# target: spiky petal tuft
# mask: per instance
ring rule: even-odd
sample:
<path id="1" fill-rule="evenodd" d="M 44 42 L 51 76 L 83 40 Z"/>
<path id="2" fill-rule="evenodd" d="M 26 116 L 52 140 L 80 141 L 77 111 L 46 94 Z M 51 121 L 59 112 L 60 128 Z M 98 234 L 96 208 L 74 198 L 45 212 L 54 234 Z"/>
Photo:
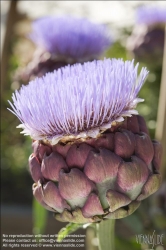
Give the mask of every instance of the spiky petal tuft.
<path id="1" fill-rule="evenodd" d="M 29 135 L 34 139 L 39 140 L 49 140 L 53 144 L 58 141 L 67 136 L 71 138 L 75 138 L 97 137 L 100 132 L 110 128 L 113 123 L 123 121 L 125 116 L 130 116 L 138 113 L 135 109 L 138 102 L 143 101 L 137 97 L 138 93 L 143 84 L 148 73 L 147 68 L 142 68 L 139 77 L 137 72 L 138 68 L 138 64 L 134 67 L 134 61 L 124 61 L 120 59 L 106 59 L 103 61 L 95 61 L 82 64 L 76 64 L 72 66 L 67 66 L 52 73 L 48 73 L 43 77 L 30 82 L 28 86 L 22 86 L 20 90 L 15 92 L 12 97 L 13 103 L 9 102 L 13 110 L 11 110 L 20 120 L 22 124 L 18 126 L 24 129 L 22 133 Z"/>

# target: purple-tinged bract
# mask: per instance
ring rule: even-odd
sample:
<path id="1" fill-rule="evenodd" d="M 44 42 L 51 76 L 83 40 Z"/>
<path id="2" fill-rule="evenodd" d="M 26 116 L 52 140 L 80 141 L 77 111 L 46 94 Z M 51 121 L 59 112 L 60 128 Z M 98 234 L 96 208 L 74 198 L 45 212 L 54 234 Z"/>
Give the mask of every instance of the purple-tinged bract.
<path id="1" fill-rule="evenodd" d="M 155 6 L 142 6 L 138 8 L 136 14 L 136 22 L 140 24 L 145 24 L 149 25 L 159 23 L 166 23 L 166 8 Z"/>
<path id="2" fill-rule="evenodd" d="M 93 23 L 88 20 L 84 18 L 78 18 L 67 16 L 57 17 L 53 16 L 49 16 L 37 20 L 33 22 L 32 32 L 30 35 L 30 37 L 34 43 L 58 57 L 62 57 L 69 58 L 77 60 L 86 60 L 86 58 L 96 58 L 102 54 L 112 43 L 112 39 L 110 38 L 109 31 L 107 30 L 105 25 L 97 24 Z"/>
<path id="3" fill-rule="evenodd" d="M 161 176 L 159 172 L 161 153 L 161 144 L 150 139 L 144 119 L 138 115 L 134 115 L 131 117 L 127 117 L 124 122 L 119 123 L 110 129 L 108 129 L 97 138 L 88 138 L 83 141 L 79 140 L 72 141 L 65 143 L 58 143 L 55 145 L 46 144 L 42 141 L 35 141 L 32 143 L 33 153 L 29 158 L 29 170 L 34 181 L 33 188 L 33 193 L 36 199 L 43 207 L 54 212 L 56 219 L 65 222 L 82 223 L 97 222 L 107 219 L 119 219 L 130 215 L 138 208 L 142 201 L 152 194 L 157 191 L 161 184 Z"/>
<path id="4" fill-rule="evenodd" d="M 50 140 L 55 143 L 55 140 L 59 141 L 61 138 L 70 136 L 70 138 L 75 137 L 79 138 L 96 137 L 100 132 L 110 128 L 113 123 L 123 121 L 125 116 L 130 116 L 138 112 L 133 108 L 143 99 L 137 98 L 138 93 L 148 73 L 147 68 L 142 68 L 139 77 L 137 73 L 138 65 L 134 66 L 134 61 L 125 61 L 118 59 L 106 59 L 103 61 L 95 61 L 66 67 L 45 75 L 43 78 L 38 78 L 30 82 L 28 86 L 22 86 L 21 89 L 13 94 L 13 104 L 10 103 L 13 109 L 13 113 L 19 118 L 22 124 L 19 126 L 24 129 L 23 134 L 30 135 L 33 139 L 40 140 Z"/>

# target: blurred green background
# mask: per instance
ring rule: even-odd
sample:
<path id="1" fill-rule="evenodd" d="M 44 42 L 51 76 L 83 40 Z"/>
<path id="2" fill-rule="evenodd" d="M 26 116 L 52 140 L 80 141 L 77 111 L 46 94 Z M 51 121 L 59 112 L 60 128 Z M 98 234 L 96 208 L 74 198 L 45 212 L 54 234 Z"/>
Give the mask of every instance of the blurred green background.
<path id="1" fill-rule="evenodd" d="M 15 73 L 20 66 L 24 66 L 29 62 L 35 47 L 26 37 L 27 34 L 31 28 L 31 21 L 36 17 L 46 14 L 50 14 L 50 9 L 57 14 L 72 14 L 76 13 L 77 16 L 84 16 L 96 19 L 97 13 L 93 16 L 88 8 L 91 8 L 92 2 L 86 3 L 83 13 L 80 14 L 79 6 L 74 7 L 77 10 L 71 10 L 72 2 L 70 2 L 64 6 L 57 1 L 47 1 L 47 9 L 39 11 L 35 17 L 35 8 L 32 10 L 30 1 L 18 1 L 12 6 L 10 1 L 1 1 L 2 6 L 2 23 L 4 32 L 3 41 L 3 48 L 1 65 L 2 77 L 1 114 L 1 214 L 2 218 L 1 233 L 29 233 L 31 232 L 38 233 L 42 232 L 57 233 L 64 224 L 53 220 L 51 212 L 47 215 L 38 205 L 34 204 L 36 216 L 34 221 L 31 207 L 33 202 L 31 187 L 33 183 L 28 171 L 28 158 L 31 153 L 31 139 L 20 134 L 20 130 L 15 128 L 19 123 L 18 119 L 10 112 L 6 109 L 9 107 L 7 100 L 11 100 L 11 96 L 14 90 L 20 88 L 20 83 L 14 80 Z M 155 249 L 160 250 L 166 249 L 166 198 L 165 171 L 163 168 L 163 184 L 161 188 L 158 192 L 142 202 L 142 204 L 134 214 L 126 218 L 117 221 L 116 226 L 116 250 L 141 249 L 149 249 L 147 245 L 142 245 L 136 243 L 136 234 L 152 234 L 155 229 L 156 234 L 164 234 L 164 246 L 156 246 Z M 134 26 L 134 12 L 136 7 L 144 3 L 140 1 L 136 1 L 130 7 L 130 1 L 126 1 L 126 12 L 117 21 L 118 17 L 109 18 L 108 12 L 104 20 L 104 8 L 102 17 L 99 16 L 99 20 L 107 24 L 114 39 L 114 43 L 106 53 L 104 57 L 115 58 L 131 59 L 134 57 L 126 50 L 126 41 L 131 34 Z M 137 108 L 139 112 L 146 120 L 152 140 L 155 136 L 156 124 L 162 69 L 162 65 L 155 65 L 155 61 L 153 61 L 153 67 L 142 60 L 139 67 L 146 66 L 150 71 L 148 79 L 140 92 L 139 97 L 145 99 L 144 103 L 139 104 Z M 87 235 L 86 250 L 97 250 L 93 228 L 87 229 Z M 119 25 L 127 15 L 128 8 L 132 12 L 127 24 Z M 118 8 L 125 6 L 121 1 L 116 1 Z M 40 5 L 38 1 L 35 6 Z M 112 5 L 115 6 L 114 0 Z M 109 3 L 111 8 L 111 1 Z M 27 5 L 29 9 L 26 9 Z"/>

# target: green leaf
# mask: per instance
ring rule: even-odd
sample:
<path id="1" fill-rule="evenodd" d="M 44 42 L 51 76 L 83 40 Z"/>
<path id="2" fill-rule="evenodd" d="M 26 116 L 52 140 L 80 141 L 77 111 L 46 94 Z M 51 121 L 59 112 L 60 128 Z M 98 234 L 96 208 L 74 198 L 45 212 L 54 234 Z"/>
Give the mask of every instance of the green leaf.
<path id="1" fill-rule="evenodd" d="M 115 238 L 116 250 L 123 250 L 121 249 L 126 250 L 130 249 L 135 250 L 141 250 L 142 248 L 142 246 L 141 245 L 137 243 L 135 238 L 131 238 L 128 240 L 124 239 L 126 238 L 117 237 Z"/>
<path id="2" fill-rule="evenodd" d="M 135 214 L 133 214 L 127 217 L 122 219 L 125 223 L 126 225 L 130 227 L 133 232 L 138 233 L 142 233 L 144 229 L 142 223 L 140 222 L 140 218 Z"/>
<path id="3" fill-rule="evenodd" d="M 123 58 L 125 61 L 127 58 L 127 53 L 126 48 L 122 45 L 120 41 L 116 41 L 107 51 L 106 54 L 106 58 Z"/>
<path id="4" fill-rule="evenodd" d="M 34 199 L 33 200 L 33 233 L 36 234 L 42 234 L 44 232 L 46 225 L 47 221 L 47 217 L 48 211 L 44 208 Z"/>
<path id="5" fill-rule="evenodd" d="M 74 223 L 70 223 L 66 225 L 67 226 L 63 228 L 59 231 L 57 241 L 60 242 L 68 235 L 74 232 L 78 229 L 80 228 L 84 228 L 86 224 L 78 224 Z"/>

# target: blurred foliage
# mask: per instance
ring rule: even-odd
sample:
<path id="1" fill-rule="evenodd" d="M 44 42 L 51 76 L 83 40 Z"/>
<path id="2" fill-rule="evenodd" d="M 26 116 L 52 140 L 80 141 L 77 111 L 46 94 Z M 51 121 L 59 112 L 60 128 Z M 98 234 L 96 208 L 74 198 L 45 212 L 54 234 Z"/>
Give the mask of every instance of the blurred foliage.
<path id="1" fill-rule="evenodd" d="M 116 250 L 130 250 L 128 249 L 136 250 L 140 250 L 142 249 L 140 244 L 137 243 L 134 237 L 129 240 L 131 241 L 124 239 L 126 238 L 120 237 L 115 237 L 115 242 Z"/>
<path id="2" fill-rule="evenodd" d="M 139 96 L 145 100 L 143 104 L 140 103 L 137 108 L 138 112 L 144 117 L 147 123 L 147 124 L 152 140 L 155 136 L 155 132 L 157 116 L 158 102 L 159 96 L 159 92 L 161 77 L 161 70 L 158 72 L 150 72 L 145 84 L 141 90 L 139 94 Z"/>
<path id="3" fill-rule="evenodd" d="M 35 234 L 43 234 L 45 229 L 47 220 L 48 212 L 45 208 L 40 205 L 34 198 L 33 201 L 33 208 L 32 206 L 33 212 L 33 221 L 34 225 L 33 232 Z"/>
<path id="4" fill-rule="evenodd" d="M 118 40 L 107 50 L 106 54 L 106 58 L 124 58 L 122 59 L 127 60 L 127 52 L 124 46 L 122 45 L 120 40 Z"/>
<path id="5" fill-rule="evenodd" d="M 22 136 L 16 128 L 19 124 L 18 118 L 6 109 L 9 108 L 9 104 L 7 100 L 11 100 L 11 96 L 13 91 L 12 86 L 12 76 L 15 71 L 19 65 L 19 61 L 17 55 L 11 55 L 9 62 L 8 75 L 7 73 L 6 83 L 2 97 L 1 104 L 1 141 L 2 145 L 1 149 L 1 201 L 7 203 L 20 203 L 27 204 L 31 202 L 32 196 L 30 191 L 31 189 L 32 181 L 28 173 L 28 162 L 27 160 L 31 152 L 31 139 L 27 137 Z"/>

